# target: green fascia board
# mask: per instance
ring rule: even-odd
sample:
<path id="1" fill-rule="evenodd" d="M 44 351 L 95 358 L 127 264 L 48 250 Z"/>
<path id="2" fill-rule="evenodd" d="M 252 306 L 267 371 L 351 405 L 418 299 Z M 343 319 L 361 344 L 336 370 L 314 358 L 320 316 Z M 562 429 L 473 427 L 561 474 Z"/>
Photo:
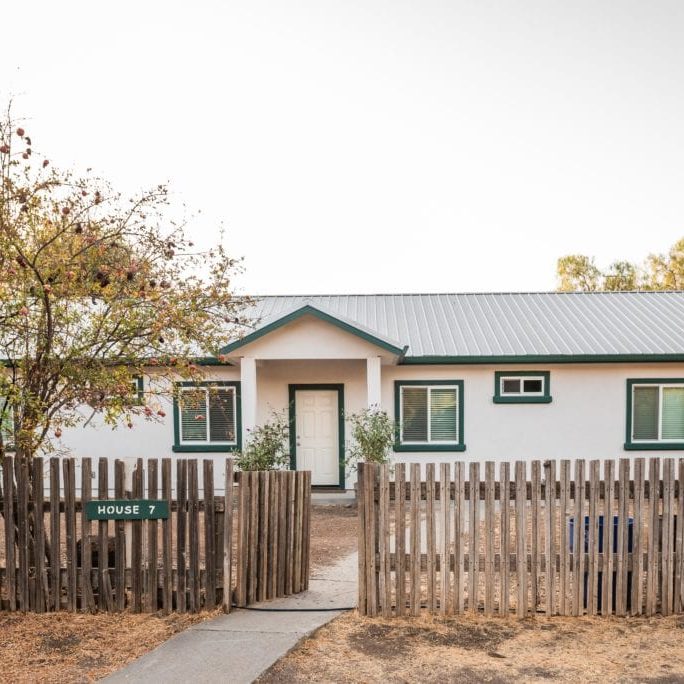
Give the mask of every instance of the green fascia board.
<path id="1" fill-rule="evenodd" d="M 180 435 L 180 412 L 176 394 L 174 391 L 173 405 L 174 443 L 172 447 L 172 452 L 213 453 L 228 453 L 242 450 L 242 421 L 241 398 L 241 381 L 185 381 L 174 383 L 174 387 L 185 387 L 230 386 L 235 388 L 236 430 L 236 444 L 232 445 L 204 443 L 200 444 L 181 444 Z"/>
<path id="2" fill-rule="evenodd" d="M 550 392 L 550 371 L 542 370 L 513 370 L 509 371 L 495 371 L 495 392 L 493 398 L 493 403 L 500 404 L 547 404 L 552 402 L 552 398 Z M 507 376 L 520 377 L 544 377 L 544 394 L 539 396 L 527 396 L 523 395 L 517 396 L 502 396 L 500 393 L 500 379 Z"/>
<path id="3" fill-rule="evenodd" d="M 684 354 L 647 354 L 587 354 L 565 355 L 510 355 L 484 356 L 472 355 L 450 356 L 406 356 L 399 362 L 403 365 L 428 365 L 521 364 L 550 364 L 619 363 L 684 362 Z"/>
<path id="4" fill-rule="evenodd" d="M 632 442 L 632 411 L 633 389 L 633 385 L 662 384 L 684 384 L 684 378 L 628 378 L 626 381 L 626 413 L 625 430 L 626 428 L 624 449 L 630 451 L 637 451 L 642 450 L 646 451 L 663 450 L 680 450 L 684 449 L 684 443 L 674 442 Z"/>
<path id="5" fill-rule="evenodd" d="M 394 389 L 395 443 L 392 449 L 396 452 L 446 452 L 450 451 L 457 452 L 465 451 L 464 422 L 464 380 L 394 380 Z M 459 431 L 457 444 L 401 444 L 401 435 L 400 396 L 402 386 L 458 386 L 459 402 L 459 412 L 458 421 Z"/>
<path id="6" fill-rule="evenodd" d="M 234 366 L 235 364 L 230 361 L 222 361 L 215 357 L 203 357 L 195 359 L 195 364 L 202 366 Z"/>
<path id="7" fill-rule="evenodd" d="M 345 466 L 346 461 L 345 448 L 345 423 L 344 400 L 344 384 L 337 383 L 329 384 L 288 384 L 288 391 L 289 444 L 290 452 L 290 470 L 296 470 L 296 394 L 297 390 L 329 390 L 338 392 L 338 440 L 339 462 L 339 489 L 346 489 Z"/>
<path id="8" fill-rule="evenodd" d="M 220 354 L 228 354 L 304 316 L 310 315 L 337 327 L 400 357 L 406 352 L 407 347 L 399 347 L 379 337 L 373 335 L 338 318 L 322 311 L 310 305 L 306 305 L 260 328 L 238 340 L 227 345 L 220 350 Z"/>

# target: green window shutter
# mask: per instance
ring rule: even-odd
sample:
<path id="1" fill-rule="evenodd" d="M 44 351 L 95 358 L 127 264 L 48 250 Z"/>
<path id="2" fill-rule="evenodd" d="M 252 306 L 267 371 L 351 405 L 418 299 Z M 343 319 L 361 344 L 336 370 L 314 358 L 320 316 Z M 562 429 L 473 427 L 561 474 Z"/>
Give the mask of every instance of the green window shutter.
<path id="1" fill-rule="evenodd" d="M 684 387 L 663 387 L 662 414 L 662 431 L 661 435 L 662 439 L 677 439 L 684 440 Z"/>
<path id="2" fill-rule="evenodd" d="M 402 387 L 402 441 L 409 442 L 426 442 L 428 439 L 428 405 L 427 388 L 421 387 Z"/>
<path id="3" fill-rule="evenodd" d="M 457 419 L 458 415 L 457 396 L 457 390 L 454 388 L 431 388 L 430 415 L 430 435 L 432 441 L 439 441 L 456 442 L 458 438 L 458 430 Z"/>
<path id="4" fill-rule="evenodd" d="M 235 395 L 232 390 L 224 389 L 219 389 L 215 391 L 210 391 L 209 407 L 210 429 L 210 442 L 232 442 L 236 440 L 235 403 L 234 399 Z"/>
<path id="5" fill-rule="evenodd" d="M 634 387 L 633 398 L 633 424 L 632 429 L 633 435 L 633 439 L 642 440 L 658 440 L 658 432 L 659 394 L 660 390 L 658 386 L 646 387 Z"/>
<path id="6" fill-rule="evenodd" d="M 180 410 L 181 428 L 181 439 L 184 441 L 207 441 L 207 399 L 205 390 L 194 390 L 192 391 L 184 391 L 182 395 L 182 405 Z"/>

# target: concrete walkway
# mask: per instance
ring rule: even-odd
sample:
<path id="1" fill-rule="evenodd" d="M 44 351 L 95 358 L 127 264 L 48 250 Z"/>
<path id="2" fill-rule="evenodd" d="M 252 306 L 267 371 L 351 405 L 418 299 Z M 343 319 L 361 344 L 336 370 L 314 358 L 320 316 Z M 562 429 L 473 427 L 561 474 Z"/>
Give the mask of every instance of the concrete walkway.
<path id="1" fill-rule="evenodd" d="M 102 681 L 112 684 L 136 682 L 174 684 L 227 682 L 239 684 L 251 682 L 287 653 L 304 637 L 342 613 L 327 609 L 356 606 L 357 554 L 353 553 L 334 564 L 320 570 L 311 578 L 309 590 L 298 595 L 259 604 L 255 607 L 281 610 L 284 612 L 267 612 L 238 610 L 198 624 L 175 636 L 157 648 Z M 311 609 L 304 612 L 290 612 L 298 609 Z"/>

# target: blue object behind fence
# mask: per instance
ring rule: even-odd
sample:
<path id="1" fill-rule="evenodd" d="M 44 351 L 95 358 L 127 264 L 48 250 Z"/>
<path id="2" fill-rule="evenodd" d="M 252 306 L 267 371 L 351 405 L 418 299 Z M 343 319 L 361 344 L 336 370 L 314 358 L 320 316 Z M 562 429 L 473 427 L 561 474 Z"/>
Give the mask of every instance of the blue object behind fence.
<path id="1" fill-rule="evenodd" d="M 598 552 L 603 554 L 604 526 L 604 515 L 599 515 L 598 520 Z M 633 549 L 633 518 L 629 517 L 627 525 L 627 552 L 631 553 Z M 589 553 L 589 516 L 584 517 L 584 527 L 583 544 L 585 553 Z M 613 516 L 613 553 L 617 553 L 618 547 L 618 516 Z M 569 545 L 570 553 L 574 552 L 574 518 L 569 518 Z M 612 595 L 612 611 L 616 611 L 617 572 L 613 570 Z M 629 570 L 627 580 L 627 610 L 631 610 L 631 580 L 632 572 Z M 597 604 L 599 608 L 602 604 L 602 571 L 598 572 L 598 587 Z M 587 600 L 588 572 L 584 572 L 584 608 L 587 608 Z"/>

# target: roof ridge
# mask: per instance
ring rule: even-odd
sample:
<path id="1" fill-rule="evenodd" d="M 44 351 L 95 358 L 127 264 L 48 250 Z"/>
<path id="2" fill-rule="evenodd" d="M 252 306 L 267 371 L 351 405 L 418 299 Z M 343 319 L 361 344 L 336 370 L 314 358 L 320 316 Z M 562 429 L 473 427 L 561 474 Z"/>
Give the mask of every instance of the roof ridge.
<path id="1" fill-rule="evenodd" d="M 404 297 L 427 296 L 476 296 L 493 295 L 497 296 L 504 295 L 554 295 L 613 296 L 631 294 L 684 294 L 684 290 L 631 290 L 609 291 L 560 291 L 542 290 L 540 291 L 488 291 L 466 292 L 412 292 L 390 293 L 339 293 L 333 294 L 329 293 L 309 294 L 259 294 L 247 295 L 252 298 L 298 298 L 307 299 L 323 297 Z"/>

